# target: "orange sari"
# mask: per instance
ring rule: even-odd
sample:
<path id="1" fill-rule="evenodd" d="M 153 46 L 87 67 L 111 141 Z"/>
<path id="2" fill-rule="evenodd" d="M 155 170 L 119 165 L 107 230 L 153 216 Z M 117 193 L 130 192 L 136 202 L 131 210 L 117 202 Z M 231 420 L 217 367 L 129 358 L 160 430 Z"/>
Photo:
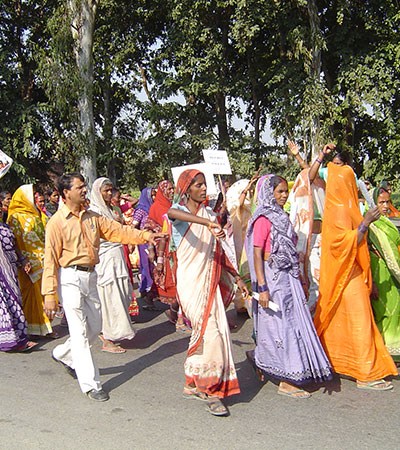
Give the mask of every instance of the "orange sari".
<path id="1" fill-rule="evenodd" d="M 319 296 L 315 318 L 315 325 L 322 344 L 330 360 L 335 372 L 352 377 L 361 381 L 372 381 L 391 375 L 397 375 L 398 371 L 387 349 L 375 323 L 369 297 L 372 285 L 369 254 L 366 237 L 357 246 L 357 228 L 363 219 L 358 206 L 358 197 L 354 173 L 350 166 L 340 166 L 330 163 L 328 167 L 328 175 L 322 233 L 322 241 Z"/>

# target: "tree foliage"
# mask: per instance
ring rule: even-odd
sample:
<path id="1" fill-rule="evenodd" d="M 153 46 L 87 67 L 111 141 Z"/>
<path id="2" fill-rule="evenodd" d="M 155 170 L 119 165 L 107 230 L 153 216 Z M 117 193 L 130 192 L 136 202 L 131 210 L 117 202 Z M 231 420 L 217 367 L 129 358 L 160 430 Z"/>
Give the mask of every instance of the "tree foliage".
<path id="1" fill-rule="evenodd" d="M 2 183 L 13 187 L 29 179 L 46 183 L 52 163 L 61 162 L 67 170 L 79 170 L 82 155 L 96 147 L 98 174 L 107 174 L 124 188 L 142 188 L 170 174 L 169 167 L 201 161 L 203 148 L 228 149 L 235 175 L 247 178 L 262 163 L 268 171 L 277 171 L 293 179 L 298 168 L 287 154 L 285 143 L 288 137 L 297 140 L 309 159 L 327 140 L 334 140 L 338 147 L 353 154 L 357 173 L 377 181 L 387 178 L 400 185 L 400 112 L 399 85 L 400 79 L 399 2 L 378 0 L 238 0 L 98 0 L 93 35 L 93 102 L 94 142 L 82 139 L 80 122 L 82 78 L 77 66 L 69 2 L 4 0 L 0 6 L 0 109 L 2 114 L 0 146 L 17 161 Z M 73 0 L 78 7 L 82 0 Z"/>

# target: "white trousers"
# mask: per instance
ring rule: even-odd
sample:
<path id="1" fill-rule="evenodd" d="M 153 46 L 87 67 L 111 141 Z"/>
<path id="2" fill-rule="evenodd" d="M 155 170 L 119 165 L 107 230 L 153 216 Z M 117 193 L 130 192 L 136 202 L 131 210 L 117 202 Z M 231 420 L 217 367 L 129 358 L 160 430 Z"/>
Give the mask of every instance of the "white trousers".
<path id="1" fill-rule="evenodd" d="M 58 294 L 61 299 L 68 323 L 70 336 L 65 343 L 57 346 L 53 351 L 53 356 L 74 369 L 75 369 L 81 390 L 85 393 L 93 389 L 100 390 L 101 386 L 99 372 L 97 365 L 94 360 L 91 348 L 91 344 L 97 337 L 101 330 L 102 323 L 101 314 L 101 307 L 97 289 L 97 276 L 95 271 L 91 272 L 78 271 L 72 268 L 59 268 L 59 285 Z"/>

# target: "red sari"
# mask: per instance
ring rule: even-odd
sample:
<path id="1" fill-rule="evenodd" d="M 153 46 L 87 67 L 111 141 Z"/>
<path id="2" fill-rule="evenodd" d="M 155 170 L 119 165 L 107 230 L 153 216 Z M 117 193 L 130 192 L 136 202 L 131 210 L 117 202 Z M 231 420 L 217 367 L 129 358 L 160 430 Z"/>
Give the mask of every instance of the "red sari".
<path id="1" fill-rule="evenodd" d="M 161 232 L 166 225 L 167 219 L 166 215 L 172 204 L 170 200 L 165 196 L 168 189 L 172 184 L 169 180 L 165 180 L 160 182 L 157 188 L 157 193 L 154 202 L 151 206 L 149 212 L 144 228 L 156 232 Z M 161 273 L 156 270 L 153 271 L 153 278 L 155 287 L 159 298 L 163 303 L 172 304 L 176 303 L 176 284 L 171 270 L 170 261 L 169 242 L 167 241 L 163 256 L 163 269 Z M 156 248 L 156 254 L 159 254 L 157 246 Z"/>

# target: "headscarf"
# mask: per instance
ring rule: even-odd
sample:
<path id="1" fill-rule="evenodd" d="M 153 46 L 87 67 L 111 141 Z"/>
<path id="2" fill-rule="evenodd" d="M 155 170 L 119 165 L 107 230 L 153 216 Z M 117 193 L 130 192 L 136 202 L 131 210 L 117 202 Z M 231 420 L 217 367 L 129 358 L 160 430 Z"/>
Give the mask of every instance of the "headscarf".
<path id="1" fill-rule="evenodd" d="M 14 194 L 10 203 L 8 211 L 8 215 L 9 217 L 16 213 L 30 214 L 31 215 L 36 216 L 40 219 L 41 216 L 39 211 L 36 207 L 34 199 L 34 195 L 33 184 L 21 185 Z"/>
<path id="2" fill-rule="evenodd" d="M 114 214 L 109 206 L 105 202 L 101 193 L 102 188 L 107 185 L 112 185 L 112 181 L 105 177 L 102 177 L 95 180 L 92 187 L 91 196 L 91 201 L 90 208 L 102 216 L 106 217 L 110 219 L 115 220 Z"/>
<path id="3" fill-rule="evenodd" d="M 235 211 L 239 208 L 239 201 L 241 194 L 245 189 L 248 185 L 250 181 L 247 179 L 241 179 L 230 186 L 226 193 L 226 198 L 227 208 L 230 215 L 233 215 Z M 244 202 L 243 207 L 250 210 L 251 202 L 250 194 L 248 193 L 245 198 Z"/>
<path id="4" fill-rule="evenodd" d="M 277 203 L 274 196 L 274 176 L 269 176 L 263 183 L 258 195 L 258 205 L 253 216 L 250 221 L 247 232 L 246 249 L 252 278 L 255 277 L 254 265 L 253 248 L 253 231 L 254 223 L 259 217 L 264 216 L 271 222 L 271 253 L 268 261 L 271 267 L 278 270 L 288 269 L 294 277 L 299 277 L 299 261 L 296 246 L 297 237 L 291 224 L 288 215 Z"/>
<path id="5" fill-rule="evenodd" d="M 358 244 L 358 228 L 364 217 L 360 214 L 357 186 L 353 169 L 349 165 L 339 166 L 331 162 L 327 165 L 328 171 L 324 212 L 324 219 L 322 225 L 321 258 L 319 291 L 320 295 L 316 310 L 315 323 L 318 334 L 321 335 L 326 329 L 335 313 L 344 291 L 350 279 L 355 263 L 358 263 L 363 273 L 363 277 L 370 292 L 372 284 L 368 246 L 365 238 Z"/>
<path id="6" fill-rule="evenodd" d="M 176 187 L 176 195 L 174 199 L 174 203 L 181 203 L 181 204 L 185 203 L 185 197 L 187 192 L 189 188 L 196 176 L 200 174 L 204 175 L 202 172 L 196 169 L 188 169 L 183 171 L 179 177 Z"/>
<path id="7" fill-rule="evenodd" d="M 153 222 L 159 226 L 162 227 L 164 219 L 163 216 L 167 213 L 173 203 L 166 197 L 168 188 L 172 185 L 171 181 L 165 180 L 159 183 L 157 189 L 157 193 L 153 205 L 151 205 L 148 216 L 147 221 L 150 225 L 154 225 L 151 223 Z"/>
<path id="8" fill-rule="evenodd" d="M 145 187 L 141 192 L 138 204 L 136 205 L 135 209 L 139 209 L 143 210 L 147 213 L 149 213 L 150 208 L 153 203 L 152 195 L 153 187 Z"/>
<path id="9" fill-rule="evenodd" d="M 373 189 L 372 195 L 375 205 L 379 204 L 378 203 L 378 199 L 379 195 L 383 193 L 383 192 L 388 193 L 387 188 L 387 181 L 386 183 L 386 187 L 383 186 L 384 181 L 381 186 Z"/>
<path id="10" fill-rule="evenodd" d="M 41 219 L 41 212 L 35 207 L 33 185 L 31 184 L 21 186 L 15 192 L 9 206 L 7 222 L 14 234 L 16 239 L 16 244 L 20 252 L 30 261 L 32 269 L 28 275 L 32 283 L 39 281 L 43 270 L 42 265 L 44 257 L 44 226 Z"/>
<path id="11" fill-rule="evenodd" d="M 107 185 L 112 185 L 112 182 L 108 178 L 102 177 L 95 180 L 92 186 L 91 197 L 90 210 L 94 211 L 100 215 L 112 220 L 117 220 L 113 213 L 113 211 L 105 202 L 101 193 L 101 188 Z M 102 239 L 100 239 L 100 243 L 99 254 L 100 257 L 110 249 L 116 248 L 121 246 L 121 244 L 112 242 Z M 99 275 L 99 279 L 103 277 Z"/>

